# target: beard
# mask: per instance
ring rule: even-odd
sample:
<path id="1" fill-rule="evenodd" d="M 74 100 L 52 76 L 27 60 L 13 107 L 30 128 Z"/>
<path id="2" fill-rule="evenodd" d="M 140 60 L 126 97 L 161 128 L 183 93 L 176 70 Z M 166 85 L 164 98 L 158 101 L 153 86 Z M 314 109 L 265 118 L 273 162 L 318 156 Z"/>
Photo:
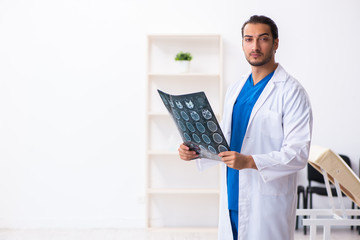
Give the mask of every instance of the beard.
<path id="1" fill-rule="evenodd" d="M 250 60 L 250 56 L 246 58 L 246 59 L 251 66 L 262 66 L 270 62 L 273 57 L 274 53 L 273 55 L 273 51 L 272 49 L 270 53 L 267 57 L 266 55 L 266 58 L 259 62 L 257 60 L 253 61 Z"/>

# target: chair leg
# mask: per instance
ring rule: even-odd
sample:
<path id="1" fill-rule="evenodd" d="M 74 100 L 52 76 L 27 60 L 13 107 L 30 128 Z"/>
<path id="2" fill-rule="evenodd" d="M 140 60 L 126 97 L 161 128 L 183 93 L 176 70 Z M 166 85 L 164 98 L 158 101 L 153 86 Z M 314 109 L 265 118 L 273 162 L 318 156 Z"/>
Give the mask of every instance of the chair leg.
<path id="1" fill-rule="evenodd" d="M 357 226 L 357 229 L 360 236 L 360 226 Z M 357 219 L 360 219 L 360 216 L 357 216 Z M 358 209 L 360 209 L 359 205 L 357 208 Z"/>
<path id="2" fill-rule="evenodd" d="M 306 203 L 307 205 L 306 200 L 307 202 L 306 196 L 305 189 L 304 189 L 302 201 L 303 201 L 303 208 L 306 209 L 307 207 L 307 206 Z M 306 228 L 303 224 L 303 228 L 306 229 Z M 302 216 L 302 219 L 304 219 L 304 216 Z M 305 233 L 306 235 L 306 231 L 305 229 Z"/>
<path id="3" fill-rule="evenodd" d="M 309 192 L 308 194 L 308 189 L 306 189 L 304 197 L 304 205 L 303 203 L 304 209 L 307 209 L 308 203 L 308 196 Z M 307 226 L 304 225 L 303 227 L 304 231 L 304 235 L 308 234 L 307 233 Z M 308 217 L 305 215 L 302 217 L 305 219 Z"/>
<path id="4" fill-rule="evenodd" d="M 352 203 L 352 209 L 356 208 L 355 207 L 355 205 L 353 201 Z M 354 228 L 354 226 L 350 226 L 350 229 L 353 230 Z M 352 214 L 351 219 L 354 219 L 354 217 Z"/>
<path id="5" fill-rule="evenodd" d="M 307 192 L 306 194 L 306 204 L 304 204 L 304 208 L 307 209 L 307 201 L 308 201 L 307 199 L 309 199 L 310 203 L 310 208 L 311 210 L 313 206 L 312 203 L 312 194 Z M 308 234 L 307 233 L 307 228 L 308 227 L 304 226 L 304 235 Z M 306 217 L 308 216 L 304 216 L 304 219 L 308 218 Z"/>
<path id="6" fill-rule="evenodd" d="M 295 230 L 298 230 L 298 228 L 299 216 L 297 214 L 296 219 L 296 223 Z"/>
<path id="7" fill-rule="evenodd" d="M 296 215 L 296 223 L 295 230 L 298 230 L 298 227 L 299 217 L 300 216 Z M 300 194 L 302 194 L 298 192 L 297 197 L 297 209 L 299 209 L 299 204 Z"/>

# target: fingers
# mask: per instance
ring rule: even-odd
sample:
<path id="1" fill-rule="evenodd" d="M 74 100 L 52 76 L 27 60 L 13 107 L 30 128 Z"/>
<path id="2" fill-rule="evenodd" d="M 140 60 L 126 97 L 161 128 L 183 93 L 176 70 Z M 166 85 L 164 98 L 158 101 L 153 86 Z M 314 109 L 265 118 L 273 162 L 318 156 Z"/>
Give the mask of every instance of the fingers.
<path id="1" fill-rule="evenodd" d="M 233 151 L 223 151 L 225 152 L 221 152 L 217 155 L 221 157 L 226 156 L 233 155 L 236 153 Z"/>
<path id="2" fill-rule="evenodd" d="M 257 169 L 256 165 L 251 155 L 246 155 L 233 151 L 226 151 L 228 152 L 223 152 L 218 155 L 219 157 L 220 155 L 221 159 L 228 167 L 239 170 L 246 168 L 250 168 Z"/>
<path id="3" fill-rule="evenodd" d="M 226 152 L 222 152 L 217 155 L 222 158 L 223 162 L 225 160 L 234 159 L 236 156 L 236 152 L 232 151 L 224 151 Z"/>
<path id="4" fill-rule="evenodd" d="M 234 168 L 236 156 L 236 152 L 232 151 L 224 151 L 226 152 L 222 152 L 217 155 L 220 157 L 221 157 L 221 159 L 228 167 L 233 168 Z"/>
<path id="5" fill-rule="evenodd" d="M 184 150 L 185 151 L 189 150 L 189 147 L 187 146 L 183 143 L 180 145 L 180 149 Z"/>
<path id="6" fill-rule="evenodd" d="M 229 167 L 233 168 L 235 163 L 234 159 L 230 158 L 223 158 L 221 159 L 222 161 L 223 162 Z"/>
<path id="7" fill-rule="evenodd" d="M 235 165 L 234 162 L 223 162 L 225 163 L 227 167 L 235 169 Z"/>
<path id="8" fill-rule="evenodd" d="M 190 151 L 189 147 L 183 144 L 182 143 L 178 149 L 179 155 L 182 160 L 188 161 L 193 159 L 197 157 L 198 157 L 198 153 L 197 155 L 195 151 Z"/>

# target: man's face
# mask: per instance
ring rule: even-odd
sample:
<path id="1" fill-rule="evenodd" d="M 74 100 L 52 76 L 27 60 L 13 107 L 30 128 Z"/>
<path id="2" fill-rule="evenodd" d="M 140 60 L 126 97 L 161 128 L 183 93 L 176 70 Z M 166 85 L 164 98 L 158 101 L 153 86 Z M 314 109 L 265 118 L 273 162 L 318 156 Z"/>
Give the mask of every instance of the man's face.
<path id="1" fill-rule="evenodd" d="M 270 61 L 274 61 L 274 54 L 278 47 L 278 39 L 273 39 L 271 32 L 270 26 L 263 24 L 259 24 L 261 23 L 256 24 L 248 23 L 244 28 L 243 35 L 244 33 L 242 44 L 244 53 L 246 58 L 250 65 L 255 66 L 262 66 L 270 62 Z"/>

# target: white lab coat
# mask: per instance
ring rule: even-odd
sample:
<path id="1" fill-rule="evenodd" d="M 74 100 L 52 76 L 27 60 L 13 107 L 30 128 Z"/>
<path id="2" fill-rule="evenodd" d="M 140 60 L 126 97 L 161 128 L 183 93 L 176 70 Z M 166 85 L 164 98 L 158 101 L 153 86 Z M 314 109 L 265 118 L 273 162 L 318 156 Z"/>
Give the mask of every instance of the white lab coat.
<path id="1" fill-rule="evenodd" d="M 296 204 L 297 172 L 306 166 L 310 146 L 312 127 L 312 115 L 311 106 L 307 95 L 300 83 L 287 73 L 279 64 L 273 75 L 254 106 L 251 114 L 241 150 L 242 154 L 252 155 L 259 170 L 247 169 L 239 170 L 239 228 L 238 239 L 245 240 L 290 240 L 294 238 Z M 228 209 L 226 174 L 226 165 L 221 162 L 223 176 L 221 186 L 219 223 L 219 240 L 232 240 L 232 232 Z M 230 144 L 232 114 L 233 106 L 238 95 L 249 75 L 247 74 L 229 88 L 225 97 L 222 129 L 226 139 Z M 197 159 L 198 168 L 203 169 L 213 165 L 215 161 L 204 159 Z"/>

